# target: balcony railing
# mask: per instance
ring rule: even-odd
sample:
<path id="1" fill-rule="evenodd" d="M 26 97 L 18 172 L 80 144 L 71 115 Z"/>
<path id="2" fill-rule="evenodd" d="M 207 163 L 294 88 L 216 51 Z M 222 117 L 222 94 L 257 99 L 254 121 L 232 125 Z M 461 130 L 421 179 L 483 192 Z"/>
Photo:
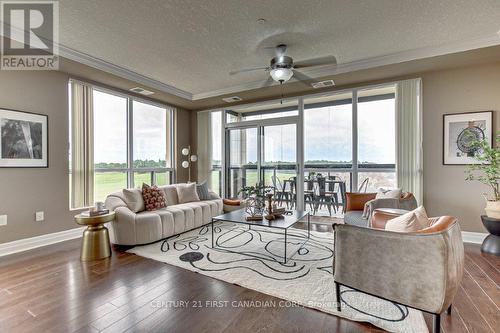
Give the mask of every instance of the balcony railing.
<path id="1" fill-rule="evenodd" d="M 230 182 L 230 193 L 226 196 L 233 197 L 237 197 L 237 192 L 241 187 L 262 182 L 267 185 L 272 185 L 271 177 L 274 176 L 281 180 L 287 179 L 296 176 L 296 168 L 295 164 L 265 165 L 261 166 L 261 178 L 258 179 L 256 164 L 247 164 L 240 166 L 230 166 L 227 178 Z M 363 163 L 358 165 L 357 173 L 358 175 L 358 184 L 362 183 L 364 179 L 369 178 L 367 191 L 374 191 L 381 187 L 392 187 L 396 186 L 395 174 L 396 169 L 394 164 L 381 164 Z M 352 168 L 352 164 L 310 163 L 306 163 L 304 171 L 306 177 L 311 173 L 320 173 L 325 177 L 337 176 L 345 181 L 347 190 L 352 192 L 358 190 L 352 188 L 354 173 Z M 217 178 L 218 188 L 220 194 L 223 184 L 220 165 L 214 165 L 212 171 L 212 186 L 214 186 L 214 178 Z"/>

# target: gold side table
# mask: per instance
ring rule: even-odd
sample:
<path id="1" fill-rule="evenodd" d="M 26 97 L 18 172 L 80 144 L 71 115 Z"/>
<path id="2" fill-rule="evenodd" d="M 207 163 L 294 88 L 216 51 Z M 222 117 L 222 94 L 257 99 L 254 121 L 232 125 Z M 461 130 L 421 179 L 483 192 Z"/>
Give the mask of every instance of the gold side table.
<path id="1" fill-rule="evenodd" d="M 108 230 L 103 224 L 114 220 L 115 216 L 114 211 L 107 214 L 96 216 L 83 216 L 80 214 L 74 217 L 76 224 L 87 226 L 87 228 L 83 234 L 81 253 L 81 261 L 88 261 L 104 259 L 111 256 L 111 249 Z"/>

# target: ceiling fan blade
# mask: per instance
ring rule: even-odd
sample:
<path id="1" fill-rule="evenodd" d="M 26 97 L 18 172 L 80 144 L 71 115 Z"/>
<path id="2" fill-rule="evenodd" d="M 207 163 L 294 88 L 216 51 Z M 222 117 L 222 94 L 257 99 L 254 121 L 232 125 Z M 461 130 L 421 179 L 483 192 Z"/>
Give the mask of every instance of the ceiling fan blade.
<path id="1" fill-rule="evenodd" d="M 307 75 L 303 73 L 296 70 L 293 70 L 293 74 L 292 78 L 295 78 L 296 80 L 303 81 L 307 81 L 314 80 L 314 78 L 310 77 Z"/>
<path id="2" fill-rule="evenodd" d="M 229 75 L 233 75 L 245 72 L 247 72 L 259 70 L 266 70 L 269 68 L 266 66 L 264 67 L 260 67 L 244 69 L 235 71 L 231 71 L 229 74 Z"/>
<path id="3" fill-rule="evenodd" d="M 265 80 L 261 86 L 261 88 L 267 87 L 270 86 L 274 83 L 274 81 L 271 76 L 269 76 L 266 81 Z"/>
<path id="4" fill-rule="evenodd" d="M 317 66 L 332 65 L 336 65 L 337 63 L 336 58 L 333 56 L 324 56 L 326 57 L 322 57 L 316 58 L 300 61 L 294 63 L 294 68 L 301 68 Z"/>

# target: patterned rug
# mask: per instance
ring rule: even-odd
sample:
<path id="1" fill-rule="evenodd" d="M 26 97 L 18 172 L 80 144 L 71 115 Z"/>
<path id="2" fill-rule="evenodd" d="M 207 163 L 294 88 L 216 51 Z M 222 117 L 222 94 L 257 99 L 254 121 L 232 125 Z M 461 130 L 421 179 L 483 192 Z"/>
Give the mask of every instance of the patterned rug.
<path id="1" fill-rule="evenodd" d="M 221 280 L 341 317 L 356 321 L 368 322 L 385 330 L 397 332 L 429 332 L 421 312 L 344 287 L 341 288 L 342 312 L 336 311 L 336 301 L 334 283 L 332 272 L 333 244 L 333 233 L 311 232 L 310 240 L 301 246 L 308 232 L 297 229 L 289 229 L 287 241 L 287 256 L 294 256 L 283 264 L 284 246 L 285 237 L 282 230 L 251 226 L 251 230 L 245 225 L 222 222 L 217 222 L 214 229 L 216 248 L 212 248 L 211 243 L 212 228 L 208 225 L 149 245 L 135 247 L 128 252 L 187 269 Z"/>

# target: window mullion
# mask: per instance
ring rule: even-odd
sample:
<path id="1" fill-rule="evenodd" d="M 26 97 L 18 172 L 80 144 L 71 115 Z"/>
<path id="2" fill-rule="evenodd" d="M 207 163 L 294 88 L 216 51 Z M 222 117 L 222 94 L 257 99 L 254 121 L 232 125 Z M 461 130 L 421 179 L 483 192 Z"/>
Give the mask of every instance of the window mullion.
<path id="1" fill-rule="evenodd" d="M 352 92 L 352 175 L 351 190 L 356 193 L 358 189 L 358 92 L 355 88 Z"/>
<path id="2" fill-rule="evenodd" d="M 127 135 L 127 153 L 128 161 L 127 172 L 128 188 L 135 188 L 134 179 L 134 171 L 133 164 L 134 160 L 133 153 L 133 101 L 131 98 L 127 98 L 127 113 L 128 117 L 127 118 L 128 122 Z"/>

